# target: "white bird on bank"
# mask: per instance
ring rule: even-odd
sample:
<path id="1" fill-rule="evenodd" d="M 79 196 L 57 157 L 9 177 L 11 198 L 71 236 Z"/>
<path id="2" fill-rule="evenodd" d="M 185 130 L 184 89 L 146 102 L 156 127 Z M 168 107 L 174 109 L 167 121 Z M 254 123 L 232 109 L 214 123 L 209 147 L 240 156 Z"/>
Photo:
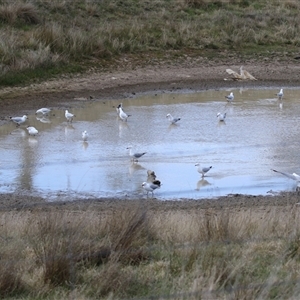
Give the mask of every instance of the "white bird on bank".
<path id="1" fill-rule="evenodd" d="M 171 123 L 172 124 L 176 124 L 177 122 L 181 120 L 181 118 L 174 118 L 169 112 L 166 116 L 166 117 Z"/>
<path id="2" fill-rule="evenodd" d="M 222 114 L 223 113 L 218 112 L 217 115 L 217 117 L 219 121 L 223 121 L 224 122 L 226 118 L 226 112 Z"/>
<path id="3" fill-rule="evenodd" d="M 234 99 L 234 95 L 232 91 L 229 95 L 225 96 L 225 98 L 226 98 L 228 102 L 232 102 Z"/>
<path id="4" fill-rule="evenodd" d="M 82 137 L 83 141 L 87 141 L 88 140 L 88 136 L 89 136 L 86 130 L 82 132 Z"/>
<path id="5" fill-rule="evenodd" d="M 146 152 L 138 153 L 132 152 L 132 147 L 130 146 L 126 148 L 129 149 L 129 154 L 132 159 L 134 162 L 138 162 L 138 159 L 144 155 L 145 153 L 146 155 Z"/>
<path id="6" fill-rule="evenodd" d="M 25 122 L 28 118 L 27 115 L 23 115 L 23 117 L 9 117 L 11 121 L 12 121 L 18 125 L 16 126 L 19 126 Z"/>
<path id="7" fill-rule="evenodd" d="M 67 111 L 69 110 L 65 110 L 65 116 L 68 122 L 72 122 L 74 117 L 77 117 L 75 115 L 69 112 Z"/>
<path id="8" fill-rule="evenodd" d="M 201 175 L 202 173 L 202 177 L 204 177 L 207 172 L 212 168 L 212 166 L 208 167 L 203 167 L 203 169 L 199 163 L 198 163 L 194 165 L 197 166 L 197 170 Z"/>
<path id="9" fill-rule="evenodd" d="M 276 95 L 279 99 L 283 99 L 282 98 L 284 94 L 283 93 L 283 89 L 281 88 L 279 92 L 279 93 L 276 94 Z"/>
<path id="10" fill-rule="evenodd" d="M 51 109 L 49 108 L 41 108 L 37 110 L 35 114 L 38 115 L 36 114 L 48 115 L 51 111 Z"/>
<path id="11" fill-rule="evenodd" d="M 291 179 L 296 181 L 298 186 L 300 183 L 300 175 L 296 174 L 297 173 L 292 173 L 292 174 L 279 171 L 272 169 L 271 170 L 273 171 L 281 174 Z"/>
<path id="12" fill-rule="evenodd" d="M 127 114 L 123 111 L 123 109 L 121 105 L 118 106 L 119 112 L 119 116 L 121 120 L 126 122 L 129 116 L 132 116 Z"/>
<path id="13" fill-rule="evenodd" d="M 152 197 L 153 197 L 153 193 L 156 189 L 160 188 L 161 184 L 160 181 L 156 180 L 152 183 L 147 182 L 143 182 L 142 185 L 143 189 L 147 191 L 147 198 L 150 191 L 152 193 Z"/>
<path id="14" fill-rule="evenodd" d="M 30 136 L 36 136 L 38 134 L 38 130 L 34 127 L 33 126 L 29 126 L 28 125 L 27 130 Z"/>

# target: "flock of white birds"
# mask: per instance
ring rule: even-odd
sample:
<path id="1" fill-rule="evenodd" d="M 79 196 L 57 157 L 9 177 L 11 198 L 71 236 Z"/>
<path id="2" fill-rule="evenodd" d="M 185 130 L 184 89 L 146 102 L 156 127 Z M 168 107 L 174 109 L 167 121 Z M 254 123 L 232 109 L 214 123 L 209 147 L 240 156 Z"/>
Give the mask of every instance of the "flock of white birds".
<path id="1" fill-rule="evenodd" d="M 150 191 L 153 196 L 153 191 L 161 187 L 161 182 L 157 180 L 154 171 L 147 170 L 148 177 L 147 182 L 143 182 L 142 185 L 143 189 L 147 192 L 147 198 Z M 226 69 L 227 73 L 233 75 L 236 80 L 248 79 L 252 80 L 256 80 L 251 74 L 246 71 L 241 66 L 240 70 L 240 74 L 235 72 L 230 69 Z M 123 122 L 127 122 L 127 120 L 131 115 L 125 113 L 122 103 L 120 103 L 116 108 L 118 116 Z M 129 150 L 129 155 L 133 163 L 138 162 L 139 157 L 140 158 L 147 153 L 145 152 L 133 152 L 132 148 L 130 145 L 127 149 Z M 300 188 L 300 175 L 293 173 L 291 174 L 275 170 L 272 171 L 282 174 L 287 177 L 296 181 L 299 188 Z M 10 120 L 14 122 L 18 127 L 24 123 L 28 120 L 28 115 L 24 115 L 21 117 L 10 117 Z M 204 177 L 206 173 L 212 169 L 213 166 L 203 167 L 198 163 L 194 165 L 197 167 L 197 171 Z M 51 112 L 51 108 L 41 108 L 36 111 L 36 115 L 48 116 Z M 169 112 L 166 116 L 167 119 L 171 124 L 175 124 L 182 119 L 179 117 L 173 117 Z M 76 116 L 67 110 L 65 110 L 65 117 L 68 123 L 72 123 L 74 118 Z M 31 126 L 27 126 L 27 131 L 30 136 L 34 136 L 38 135 L 38 131 L 35 127 Z M 226 116 L 226 112 L 222 113 L 218 111 L 217 117 L 220 122 L 225 122 Z M 229 95 L 225 96 L 226 100 L 231 104 L 234 100 L 234 95 L 232 91 Z M 85 143 L 88 139 L 89 135 L 86 130 L 82 132 L 82 139 Z M 276 95 L 281 101 L 284 95 L 282 87 Z"/>

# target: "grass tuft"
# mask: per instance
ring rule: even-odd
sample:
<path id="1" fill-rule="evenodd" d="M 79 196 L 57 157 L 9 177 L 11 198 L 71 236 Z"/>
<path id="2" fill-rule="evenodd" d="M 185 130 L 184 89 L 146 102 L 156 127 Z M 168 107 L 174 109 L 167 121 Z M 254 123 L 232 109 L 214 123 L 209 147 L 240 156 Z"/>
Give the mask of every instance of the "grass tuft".
<path id="1" fill-rule="evenodd" d="M 10 25 L 18 25 L 22 24 L 31 25 L 35 25 L 40 23 L 40 19 L 37 7 L 30 3 L 26 3 L 16 2 L 12 4 L 4 4 L 0 5 L 0 20 L 2 23 L 6 23 Z"/>

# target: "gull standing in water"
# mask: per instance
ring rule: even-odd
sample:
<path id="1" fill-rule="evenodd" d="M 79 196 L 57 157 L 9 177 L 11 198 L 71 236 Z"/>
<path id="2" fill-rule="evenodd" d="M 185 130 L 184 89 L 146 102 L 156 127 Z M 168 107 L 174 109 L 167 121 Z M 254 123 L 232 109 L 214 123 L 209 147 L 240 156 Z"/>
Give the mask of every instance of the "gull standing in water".
<path id="1" fill-rule="evenodd" d="M 197 170 L 201 175 L 202 173 L 202 179 L 208 171 L 212 168 L 212 166 L 208 167 L 204 167 L 202 168 L 200 164 L 201 163 L 198 163 L 194 165 L 198 167 Z"/>
<path id="2" fill-rule="evenodd" d="M 281 88 L 279 92 L 279 93 L 276 94 L 277 97 L 281 100 L 284 94 L 283 93 L 283 89 Z"/>
<path id="3" fill-rule="evenodd" d="M 11 121 L 12 121 L 18 125 L 16 126 L 19 126 L 25 122 L 28 118 L 27 115 L 23 115 L 23 117 L 9 117 Z"/>
<path id="4" fill-rule="evenodd" d="M 234 99 L 234 95 L 232 91 L 229 95 L 225 96 L 225 98 L 226 98 L 228 102 L 232 102 Z"/>
<path id="5" fill-rule="evenodd" d="M 145 153 L 146 155 L 146 152 L 140 153 L 136 153 L 132 152 L 132 146 L 130 146 L 126 148 L 129 149 L 129 154 L 132 159 L 132 161 L 137 162 L 138 162 L 138 159 L 144 155 Z"/>
<path id="6" fill-rule="evenodd" d="M 147 198 L 150 191 L 152 193 L 152 197 L 153 199 L 153 194 L 154 190 L 158 189 L 159 187 L 160 189 L 161 184 L 159 180 L 155 180 L 153 183 L 145 182 L 142 183 L 142 185 L 143 189 L 147 191 Z"/>
<path id="7" fill-rule="evenodd" d="M 132 116 L 127 114 L 123 111 L 123 109 L 121 103 L 118 107 L 119 112 L 119 116 L 121 120 L 126 122 L 129 116 Z"/>
<path id="8" fill-rule="evenodd" d="M 82 132 L 82 138 L 84 142 L 85 140 L 85 143 L 88 139 L 88 134 L 86 130 Z"/>
<path id="9" fill-rule="evenodd" d="M 38 134 L 38 130 L 34 127 L 33 126 L 29 126 L 28 125 L 27 130 L 30 136 L 36 136 Z"/>
<path id="10" fill-rule="evenodd" d="M 77 117 L 75 115 L 69 112 L 67 111 L 69 110 L 65 110 L 65 116 L 68 122 L 72 122 L 74 117 Z"/>
<path id="11" fill-rule="evenodd" d="M 41 108 L 37 110 L 35 114 L 38 115 L 36 114 L 48 115 L 51 111 L 51 109 L 49 108 Z"/>
<path id="12" fill-rule="evenodd" d="M 217 116 L 219 121 L 223 121 L 224 123 L 226 116 L 226 112 L 223 114 L 219 112 L 218 114 L 217 112 Z"/>
<path id="13" fill-rule="evenodd" d="M 176 124 L 177 122 L 181 120 L 181 118 L 174 118 L 169 112 L 166 116 L 166 117 L 171 123 L 172 124 Z"/>

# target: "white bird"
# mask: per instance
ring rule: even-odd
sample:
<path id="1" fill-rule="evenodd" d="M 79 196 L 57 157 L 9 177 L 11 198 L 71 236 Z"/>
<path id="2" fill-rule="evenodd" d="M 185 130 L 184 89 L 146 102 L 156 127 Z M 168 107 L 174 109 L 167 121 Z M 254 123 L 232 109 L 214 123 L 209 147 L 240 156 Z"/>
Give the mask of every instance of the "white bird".
<path id="1" fill-rule="evenodd" d="M 133 161 L 138 162 L 138 158 L 142 157 L 145 153 L 146 155 L 146 152 L 140 153 L 136 153 L 132 152 L 132 147 L 130 146 L 126 148 L 129 149 L 129 154 Z"/>
<path id="2" fill-rule="evenodd" d="M 122 121 L 127 121 L 128 117 L 132 115 L 130 115 L 126 114 L 123 110 L 121 105 L 118 106 L 119 112 L 119 116 Z"/>
<path id="3" fill-rule="evenodd" d="M 65 110 L 65 116 L 68 122 L 72 122 L 74 117 L 77 117 L 75 115 L 69 112 L 67 111 L 69 110 Z"/>
<path id="4" fill-rule="evenodd" d="M 232 92 L 228 95 L 224 97 L 228 100 L 226 101 L 232 102 L 234 100 L 234 96 L 233 92 Z"/>
<path id="5" fill-rule="evenodd" d="M 218 111 L 217 116 L 219 121 L 225 121 L 226 116 L 226 112 L 223 114 L 219 112 Z"/>
<path id="6" fill-rule="evenodd" d="M 82 132 L 82 137 L 83 141 L 87 141 L 89 135 L 88 134 L 86 130 Z"/>
<path id="7" fill-rule="evenodd" d="M 28 125 L 27 130 L 30 136 L 36 136 L 38 134 L 38 130 L 34 127 L 33 126 L 29 126 Z"/>
<path id="8" fill-rule="evenodd" d="M 51 109 L 49 108 L 41 108 L 37 110 L 35 114 L 37 114 L 48 115 L 51 111 Z"/>
<path id="9" fill-rule="evenodd" d="M 172 123 L 170 124 L 174 124 L 181 120 L 181 118 L 174 118 L 169 112 L 166 116 L 166 118 Z"/>
<path id="10" fill-rule="evenodd" d="M 279 99 L 283 99 L 282 98 L 284 94 L 283 93 L 283 89 L 281 88 L 279 93 L 275 94 L 277 95 Z"/>
<path id="11" fill-rule="evenodd" d="M 9 117 L 11 121 L 12 121 L 18 125 L 16 126 L 19 126 L 25 122 L 28 118 L 27 115 L 23 115 L 23 117 Z"/>
<path id="12" fill-rule="evenodd" d="M 143 189 L 147 191 L 147 198 L 150 191 L 152 193 L 152 197 L 153 197 L 153 193 L 156 189 L 160 188 L 161 184 L 160 181 L 156 180 L 152 183 L 144 182 L 142 184 Z"/>
<path id="13" fill-rule="evenodd" d="M 202 168 L 199 163 L 198 163 L 194 165 L 198 167 L 197 170 L 201 175 L 202 173 L 202 177 L 204 177 L 207 172 L 212 168 L 212 166 L 208 167 L 204 167 Z"/>
<path id="14" fill-rule="evenodd" d="M 295 182 L 300 183 L 300 175 L 296 174 L 297 173 L 292 173 L 292 174 L 279 171 L 272 169 L 271 170 L 273 171 L 281 174 L 291 179 L 297 181 Z"/>

